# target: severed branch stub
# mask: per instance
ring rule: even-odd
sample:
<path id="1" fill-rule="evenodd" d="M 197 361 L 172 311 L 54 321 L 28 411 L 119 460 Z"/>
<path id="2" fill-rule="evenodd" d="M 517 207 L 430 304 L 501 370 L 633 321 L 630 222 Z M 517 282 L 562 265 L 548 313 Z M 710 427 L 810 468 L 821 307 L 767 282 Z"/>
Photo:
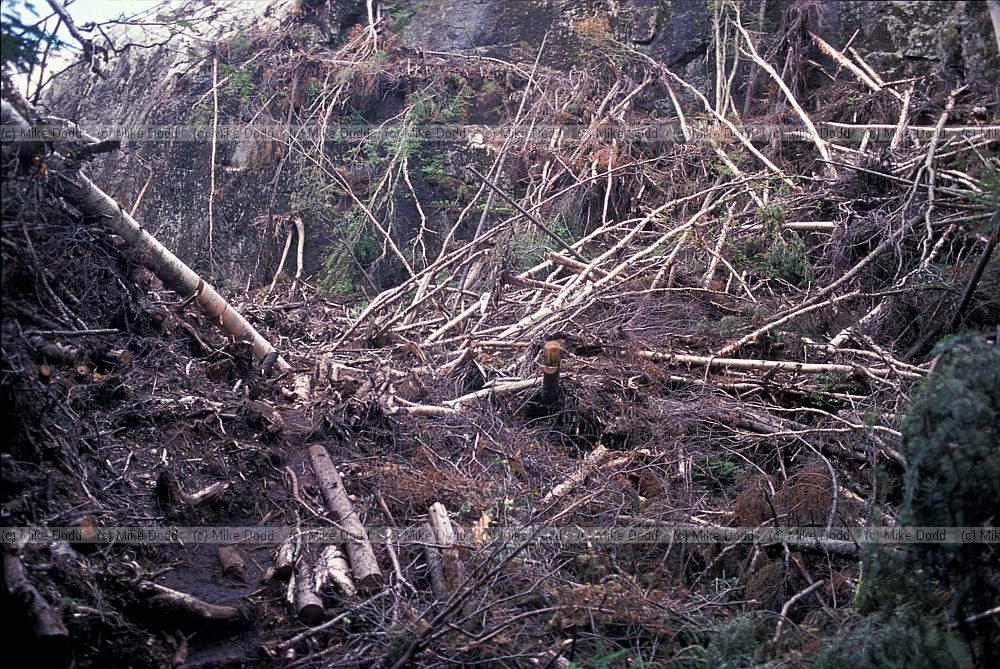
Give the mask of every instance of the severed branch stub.
<path id="1" fill-rule="evenodd" d="M 558 401 L 560 389 L 560 369 L 561 347 L 557 341 L 547 341 L 543 348 L 543 360 L 542 364 L 543 380 L 540 403 L 544 405 L 550 405 Z"/>

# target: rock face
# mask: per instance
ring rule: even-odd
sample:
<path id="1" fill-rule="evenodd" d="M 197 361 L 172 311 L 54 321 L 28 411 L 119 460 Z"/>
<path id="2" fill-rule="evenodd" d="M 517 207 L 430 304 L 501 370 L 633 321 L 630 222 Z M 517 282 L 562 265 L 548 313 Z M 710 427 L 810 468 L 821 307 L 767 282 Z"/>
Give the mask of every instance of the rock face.
<path id="1" fill-rule="evenodd" d="M 53 113 L 82 122 L 138 128 L 148 124 L 181 124 L 207 131 L 214 119 L 213 76 L 218 80 L 220 124 L 260 123 L 258 111 L 269 100 L 282 116 L 270 122 L 291 123 L 306 109 L 317 92 L 337 82 L 316 79 L 308 65 L 368 25 L 364 0 L 214 0 L 170 0 L 159 10 L 164 26 L 122 29 L 109 33 L 117 45 L 132 43 L 147 47 L 124 50 L 104 65 L 107 81 L 79 68 L 62 79 L 46 101 Z M 264 140 L 210 142 L 203 141 L 124 141 L 124 157 L 105 157 L 88 168 L 97 181 L 129 209 L 144 191 L 137 218 L 185 261 L 223 285 L 260 285 L 270 281 L 284 240 L 267 216 L 295 209 L 305 169 L 293 166 L 282 143 Z M 531 63 L 545 37 L 541 62 L 567 74 L 594 62 L 596 37 L 609 36 L 644 52 L 692 80 L 704 82 L 712 65 L 704 59 L 713 35 L 709 4 L 704 0 L 427 0 L 379 4 L 395 52 L 362 76 L 385 79 L 396 58 L 434 51 L 493 57 Z M 823 37 L 841 47 L 857 32 L 852 44 L 887 78 L 935 71 L 946 78 L 997 81 L 1000 63 L 985 2 L 872 2 L 827 0 L 821 3 Z M 320 269 L 330 223 L 315 225 L 307 218 L 306 276 Z M 400 90 L 357 109 L 367 122 L 382 122 L 402 106 L 409 92 Z M 509 108 L 513 96 L 494 91 L 467 102 L 487 122 L 493 109 Z M 770 0 L 765 6 L 764 30 L 775 29 L 789 0 Z M 214 155 L 213 254 L 208 254 L 208 208 Z M 287 80 L 274 80 L 281 68 L 292 73 Z M 435 192 L 423 192 L 427 200 L 437 200 Z"/>
<path id="2" fill-rule="evenodd" d="M 987 3 L 979 1 L 931 2 L 893 1 L 889 2 L 869 2 L 861 0 L 829 1 L 824 3 L 829 33 L 834 43 L 844 44 L 858 30 L 853 44 L 876 70 L 889 75 L 916 76 L 935 69 L 952 78 L 997 83 L 1000 66 L 1000 57 Z"/>
<path id="3" fill-rule="evenodd" d="M 707 5 L 703 0 L 638 0 L 631 2 L 616 0 L 558 0 L 540 1 L 508 0 L 472 0 L 423 3 L 408 20 L 401 36 L 401 44 L 414 50 L 458 52 L 508 58 L 519 55 L 532 55 L 547 34 L 542 62 L 552 67 L 568 70 L 581 63 L 581 57 L 593 48 L 573 25 L 592 17 L 607 17 L 609 29 L 616 38 L 631 44 L 648 48 L 649 53 L 668 66 L 684 65 L 703 54 L 708 41 L 709 15 Z"/>

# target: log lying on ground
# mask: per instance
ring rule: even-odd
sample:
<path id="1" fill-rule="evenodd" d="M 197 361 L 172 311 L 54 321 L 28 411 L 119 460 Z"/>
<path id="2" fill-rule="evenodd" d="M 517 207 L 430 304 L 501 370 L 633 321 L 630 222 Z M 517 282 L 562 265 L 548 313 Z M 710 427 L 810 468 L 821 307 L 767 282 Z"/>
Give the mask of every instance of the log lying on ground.
<path id="1" fill-rule="evenodd" d="M 344 487 L 341 479 L 325 448 L 321 445 L 315 443 L 309 450 L 311 462 L 318 482 L 329 509 L 336 515 L 338 523 L 349 535 L 346 544 L 346 551 L 356 580 L 361 589 L 365 590 L 377 588 L 382 582 L 382 576 L 366 533 Z"/>
<path id="2" fill-rule="evenodd" d="M 68 632 L 58 611 L 47 602 L 25 575 L 23 566 L 18 556 L 13 554 L 7 554 L 3 560 L 3 573 L 6 592 L 24 606 L 33 631 L 40 640 L 64 647 L 68 640 Z"/>
<path id="3" fill-rule="evenodd" d="M 39 359 L 45 362 L 60 365 L 72 366 L 78 363 L 84 357 L 79 348 L 57 342 L 47 342 L 39 337 L 34 337 L 30 339 L 30 343 L 36 347 L 36 353 Z"/>
<path id="4" fill-rule="evenodd" d="M 565 496 L 582 483 L 595 468 L 611 456 L 611 452 L 603 445 L 598 445 L 595 449 L 586 455 L 581 465 L 577 468 L 562 482 L 554 487 L 543 499 L 538 507 L 540 509 L 546 506 L 549 502 Z"/>
<path id="5" fill-rule="evenodd" d="M 706 366 L 712 369 L 729 369 L 743 371 L 784 371 L 801 374 L 813 374 L 836 373 L 851 374 L 862 373 L 881 378 L 893 376 L 898 371 L 881 367 L 857 366 L 827 363 L 801 363 L 793 361 L 784 361 L 722 358 L 664 353 L 642 350 L 635 353 L 641 358 L 674 365 Z"/>
<path id="6" fill-rule="evenodd" d="M 87 216 L 99 221 L 111 232 L 122 238 L 141 264 L 155 274 L 166 287 L 185 297 L 192 297 L 222 331 L 238 340 L 250 340 L 255 357 L 262 358 L 276 349 L 209 284 L 165 247 L 119 206 L 117 202 L 94 184 L 70 162 L 54 153 L 43 157 L 48 167 L 49 181 L 55 192 Z M 2 100 L 2 125 L 16 126 L 20 132 L 31 133 L 31 126 L 7 100 Z M 279 357 L 277 363 L 282 370 L 289 369 L 288 363 Z"/>
<path id="7" fill-rule="evenodd" d="M 173 612 L 185 613 L 209 622 L 236 622 L 242 619 L 243 615 L 239 606 L 212 604 L 191 595 L 154 583 L 148 583 L 141 584 L 139 590 L 151 596 L 147 603 L 154 608 L 161 608 Z"/>
<path id="8" fill-rule="evenodd" d="M 275 554 L 275 558 L 274 577 L 280 580 L 284 580 L 290 578 L 292 574 L 294 566 L 295 548 L 295 537 L 289 537 L 280 545 Z"/>
<path id="9" fill-rule="evenodd" d="M 217 550 L 217 556 L 223 568 L 223 574 L 228 577 L 236 579 L 244 583 L 249 582 L 246 564 L 242 557 L 233 546 L 220 546 Z"/>
<path id="10" fill-rule="evenodd" d="M 346 597 L 351 598 L 355 596 L 357 591 L 349 573 L 349 565 L 343 553 L 335 546 L 330 545 L 324 548 L 314 566 L 313 571 L 316 591 L 322 593 L 328 584 L 333 584 Z"/>
<path id="11" fill-rule="evenodd" d="M 295 576 L 290 585 L 290 589 L 294 588 L 294 599 L 297 617 L 303 622 L 309 624 L 315 624 L 321 620 L 324 613 L 324 609 L 321 597 L 317 594 L 312 572 L 306 560 L 300 558 L 295 572 Z"/>

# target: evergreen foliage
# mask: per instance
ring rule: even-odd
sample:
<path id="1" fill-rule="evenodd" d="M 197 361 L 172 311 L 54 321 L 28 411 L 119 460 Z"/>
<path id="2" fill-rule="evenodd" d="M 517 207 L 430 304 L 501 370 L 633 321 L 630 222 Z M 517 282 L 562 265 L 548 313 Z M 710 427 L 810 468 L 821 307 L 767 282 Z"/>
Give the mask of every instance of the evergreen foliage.
<path id="1" fill-rule="evenodd" d="M 974 666 L 967 647 L 976 654 L 976 664 L 990 665 L 998 656 L 1000 637 L 994 616 L 968 624 L 967 617 L 994 607 L 1000 593 L 1000 564 L 994 544 L 913 543 L 898 549 L 882 549 L 867 556 L 858 604 L 861 611 L 873 614 L 853 629 L 841 633 L 836 641 L 818 655 L 816 667 L 897 667 L 956 668 Z M 997 501 L 1000 497 L 1000 350 L 970 335 L 949 339 L 938 346 L 935 370 L 916 392 L 903 426 L 905 455 L 909 459 L 900 521 L 913 527 L 994 527 L 997 522 Z"/>
<path id="2" fill-rule="evenodd" d="M 35 9 L 31 3 L 13 1 L 5 3 L 0 14 L 0 62 L 5 70 L 9 68 L 16 71 L 26 71 L 36 64 L 42 44 L 52 39 L 54 48 L 62 44 L 52 35 L 48 34 L 37 21 L 33 22 L 25 18 L 24 12 L 37 16 Z"/>

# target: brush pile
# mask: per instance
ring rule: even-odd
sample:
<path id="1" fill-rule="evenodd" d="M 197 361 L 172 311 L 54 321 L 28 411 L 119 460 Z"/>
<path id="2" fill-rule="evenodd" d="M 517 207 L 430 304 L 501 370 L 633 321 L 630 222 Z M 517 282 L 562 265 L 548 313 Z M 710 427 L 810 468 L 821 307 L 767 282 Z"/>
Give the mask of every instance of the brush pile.
<path id="1" fill-rule="evenodd" d="M 3 423 L 16 438 L 4 454 L 4 525 L 90 528 L 138 526 L 293 528 L 286 541 L 28 544 L 9 556 L 36 633 L 58 638 L 80 667 L 122 666 L 116 653 L 127 646 L 133 666 L 425 666 L 482 662 L 498 666 L 645 663 L 689 667 L 804 662 L 848 620 L 860 577 L 858 545 L 835 539 L 722 544 L 573 540 L 572 528 L 669 529 L 890 526 L 897 522 L 906 460 L 900 425 L 912 391 L 931 371 L 937 342 L 963 329 L 985 330 L 1000 322 L 1000 265 L 995 261 L 1000 185 L 995 96 L 944 77 L 887 81 L 851 48 L 843 52 L 810 33 L 810 4 L 792 4 L 779 35 L 758 35 L 730 2 L 715 10 L 715 91 L 692 83 L 614 37 L 597 17 L 572 27 L 593 44 L 592 60 L 567 75 L 541 65 L 545 44 L 520 62 L 433 52 L 404 54 L 383 24 L 360 25 L 341 48 L 320 54 L 261 48 L 240 58 L 267 64 L 253 123 L 287 126 L 280 140 L 257 144 L 247 169 L 274 168 L 297 188 L 253 223 L 285 242 L 280 262 L 253 293 L 226 295 L 291 366 L 264 374 L 245 343 L 224 339 L 183 297 L 167 292 L 91 220 L 47 191 L 40 167 L 5 164 L 3 219 Z M 379 139 L 334 143 L 307 129 L 348 124 L 358 110 L 372 110 Z M 303 258 L 318 238 L 328 241 L 320 275 L 306 277 Z M 435 145 L 419 132 L 460 128 L 467 141 Z M 331 528 L 351 534 L 343 543 L 320 542 L 314 534 Z M 58 603 L 62 622 L 39 631 Z M 297 238 L 296 271 L 284 273 Z M 291 90 L 282 108 L 268 95 Z"/>

